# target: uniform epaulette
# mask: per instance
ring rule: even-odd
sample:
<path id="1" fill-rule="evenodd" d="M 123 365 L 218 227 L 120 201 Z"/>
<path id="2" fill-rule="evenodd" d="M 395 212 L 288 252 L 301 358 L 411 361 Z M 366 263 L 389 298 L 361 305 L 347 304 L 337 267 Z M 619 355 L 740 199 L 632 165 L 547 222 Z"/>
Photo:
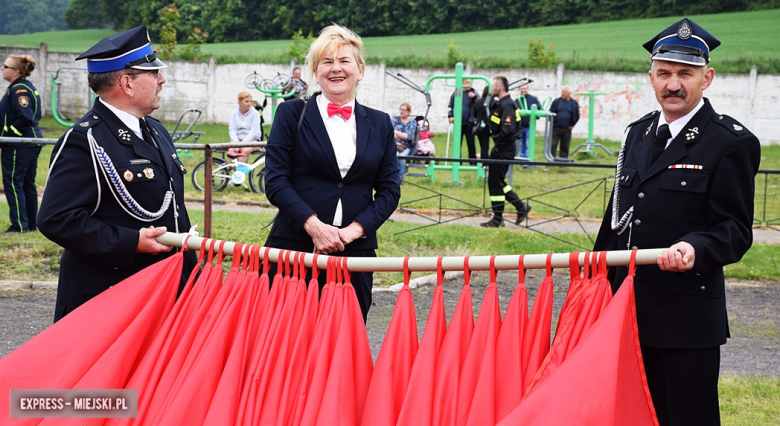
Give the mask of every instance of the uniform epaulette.
<path id="1" fill-rule="evenodd" d="M 74 131 L 79 131 L 77 132 L 85 133 L 92 127 L 97 124 L 100 120 L 97 115 L 89 115 L 82 117 L 73 127 Z"/>
<path id="2" fill-rule="evenodd" d="M 751 134 L 752 133 L 734 118 L 724 114 L 717 114 L 714 118 L 714 122 L 721 125 L 727 129 L 732 133 L 739 137 L 744 136 Z"/>
<path id="3" fill-rule="evenodd" d="M 658 115 L 659 111 L 652 111 L 639 119 L 629 124 L 628 127 L 632 127 L 638 123 L 651 119 L 656 119 L 654 118 Z"/>

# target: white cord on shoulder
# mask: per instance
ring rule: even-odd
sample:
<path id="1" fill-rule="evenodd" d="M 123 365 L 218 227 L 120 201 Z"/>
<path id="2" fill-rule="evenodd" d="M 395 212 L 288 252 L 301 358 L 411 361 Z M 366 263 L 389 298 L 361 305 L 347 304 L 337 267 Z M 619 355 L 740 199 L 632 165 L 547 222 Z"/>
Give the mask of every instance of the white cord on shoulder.
<path id="1" fill-rule="evenodd" d="M 625 153 L 625 148 L 628 135 L 631 127 L 628 127 L 624 133 L 620 151 L 616 168 L 616 173 L 613 191 L 613 199 L 612 212 L 611 227 L 619 236 L 627 229 L 633 214 L 633 206 L 630 207 L 622 217 L 618 220 L 619 212 L 619 183 L 621 176 Z"/>
<path id="2" fill-rule="evenodd" d="M 107 182 L 112 194 L 121 208 L 131 216 L 138 220 L 146 222 L 151 222 L 158 219 L 163 216 L 172 203 L 174 193 L 169 183 L 169 188 L 164 197 L 163 204 L 157 212 L 150 212 L 142 207 L 130 194 L 118 174 L 110 159 L 103 149 L 97 143 L 92 134 L 92 128 L 87 133 L 91 151 L 94 158 L 102 165 L 101 170 Z"/>

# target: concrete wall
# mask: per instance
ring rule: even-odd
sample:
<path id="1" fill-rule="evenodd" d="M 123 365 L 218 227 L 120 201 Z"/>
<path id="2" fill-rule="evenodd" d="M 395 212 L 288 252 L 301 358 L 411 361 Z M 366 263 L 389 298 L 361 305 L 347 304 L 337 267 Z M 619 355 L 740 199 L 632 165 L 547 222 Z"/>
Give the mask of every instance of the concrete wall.
<path id="1" fill-rule="evenodd" d="M 526 76 L 534 79 L 529 92 L 542 99 L 559 97 L 561 86 L 568 85 L 575 92 L 593 91 L 610 93 L 594 97 L 594 133 L 596 138 L 620 140 L 625 126 L 652 110 L 659 109 L 646 73 L 567 71 L 562 65 L 555 69 L 473 69 L 472 74 L 488 76 L 504 75 L 511 81 Z M 260 101 L 263 96 L 259 91 L 245 88 L 244 81 L 254 71 L 265 78 L 273 78 L 277 73 L 290 74 L 292 64 L 240 64 L 218 65 L 213 59 L 207 63 L 165 61 L 170 67 L 162 72 L 167 81 L 162 92 L 161 108 L 154 114 L 157 119 L 174 122 L 189 107 L 203 110 L 202 122 L 226 123 L 237 104 L 237 93 L 247 89 Z M 780 74 L 758 75 L 754 72 L 750 74 L 717 74 L 714 83 L 705 93 L 719 113 L 731 115 L 753 131 L 764 144 L 780 142 Z M 11 54 L 31 54 L 39 63 L 31 79 L 41 93 L 45 114 L 50 115 L 51 75 L 63 67 L 77 67 L 81 70 L 63 69 L 59 71 L 61 112 L 74 119 L 87 112 L 91 97 L 86 81 L 85 63 L 74 61 L 76 54 L 49 52 L 43 44 L 40 49 L 0 48 L 0 56 L 5 57 Z M 411 103 L 413 115 L 424 115 L 426 106 L 424 96 L 384 72 L 400 73 L 423 87 L 431 75 L 454 73 L 449 69 L 412 69 L 390 68 L 380 64 L 368 66 L 358 88 L 357 99 L 363 104 L 396 115 L 401 102 Z M 435 80 L 430 87 L 433 103 L 429 115 L 432 131 L 447 133 L 447 105 L 452 89 L 442 80 Z M 587 137 L 589 104 L 587 96 L 574 95 L 580 104 L 581 120 L 574 129 L 575 137 Z M 302 78 L 310 84 L 310 93 L 319 89 L 310 73 L 304 68 Z M 475 81 L 475 86 L 480 92 L 485 84 Z M 270 122 L 270 107 L 265 112 L 265 121 Z"/>

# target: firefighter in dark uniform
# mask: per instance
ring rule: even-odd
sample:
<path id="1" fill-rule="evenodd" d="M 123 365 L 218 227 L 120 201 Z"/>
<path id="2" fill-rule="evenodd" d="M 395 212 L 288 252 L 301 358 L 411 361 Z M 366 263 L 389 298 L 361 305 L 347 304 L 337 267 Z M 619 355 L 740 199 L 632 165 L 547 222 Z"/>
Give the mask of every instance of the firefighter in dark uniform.
<path id="1" fill-rule="evenodd" d="M 30 55 L 12 55 L 5 59 L 2 69 L 3 78 L 11 84 L 0 101 L 0 137 L 42 138 L 38 123 L 41 117 L 41 102 L 39 93 L 33 84 L 27 79 L 35 68 L 36 63 Z M 38 196 L 35 181 L 38 157 L 41 150 L 41 145 L 19 144 L 2 144 L 2 163 L 3 185 L 9 208 L 10 225 L 5 232 L 23 232 L 36 230 L 37 226 Z"/>
<path id="2" fill-rule="evenodd" d="M 39 229 L 45 236 L 63 247 L 55 312 L 55 322 L 104 290 L 154 263 L 174 254 L 170 247 L 157 243 L 154 238 L 166 231 L 187 232 L 191 228 L 184 202 L 184 168 L 177 155 L 170 136 L 162 124 L 147 116 L 159 107 L 159 92 L 166 81 L 159 70 L 166 67 L 153 52 L 145 26 L 141 26 L 106 38 L 76 59 L 87 59 L 89 85 L 99 96 L 92 109 L 61 137 L 53 149 L 49 173 L 39 216 Z M 193 252 L 186 253 L 182 281 L 186 280 L 196 260 Z"/>
<path id="3" fill-rule="evenodd" d="M 493 95 L 498 99 L 490 105 L 489 125 L 494 144 L 490 154 L 490 159 L 505 160 L 513 160 L 516 150 L 515 140 L 518 136 L 520 131 L 520 121 L 519 110 L 507 91 L 508 81 L 504 76 L 498 76 L 493 79 L 492 86 Z M 509 164 L 498 164 L 490 163 L 488 170 L 488 185 L 493 216 L 489 222 L 480 223 L 482 227 L 494 228 L 504 226 L 503 215 L 504 207 L 507 202 L 511 203 L 517 210 L 517 218 L 515 223 L 519 225 L 527 215 L 530 210 L 531 206 L 523 203 L 505 180 Z"/>
<path id="4" fill-rule="evenodd" d="M 619 156 L 614 190 L 593 250 L 618 250 L 668 247 L 658 259 L 657 265 L 638 267 L 635 277 L 636 306 L 639 337 L 649 389 L 661 425 L 720 425 L 718 395 L 720 347 L 729 338 L 723 267 L 740 260 L 751 246 L 754 208 L 754 179 L 760 162 L 760 143 L 751 132 L 733 118 L 715 111 L 703 94 L 713 81 L 715 71 L 707 66 L 710 52 L 721 44 L 716 38 L 689 19 L 682 19 L 643 45 L 651 54 L 650 81 L 662 110 L 652 112 L 629 126 Z M 615 292 L 627 273 L 627 267 L 611 269 L 610 278 Z"/>

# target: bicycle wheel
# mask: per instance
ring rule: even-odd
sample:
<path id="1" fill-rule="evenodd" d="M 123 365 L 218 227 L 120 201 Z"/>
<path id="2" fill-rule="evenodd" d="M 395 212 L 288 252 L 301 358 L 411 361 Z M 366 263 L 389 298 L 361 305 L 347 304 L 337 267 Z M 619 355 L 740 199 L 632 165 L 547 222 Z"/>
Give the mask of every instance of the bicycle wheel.
<path id="1" fill-rule="evenodd" d="M 255 193 L 264 193 L 265 189 L 264 177 L 265 175 L 265 166 L 251 171 L 249 177 L 250 181 L 250 185 L 252 189 Z"/>
<path id="2" fill-rule="evenodd" d="M 230 165 L 224 160 L 220 158 L 212 158 L 212 191 L 215 192 L 223 190 L 227 185 L 231 176 L 231 170 Z M 201 191 L 205 190 L 206 181 L 205 170 L 205 161 L 198 164 L 194 169 L 192 173 L 192 182 L 195 188 Z"/>

